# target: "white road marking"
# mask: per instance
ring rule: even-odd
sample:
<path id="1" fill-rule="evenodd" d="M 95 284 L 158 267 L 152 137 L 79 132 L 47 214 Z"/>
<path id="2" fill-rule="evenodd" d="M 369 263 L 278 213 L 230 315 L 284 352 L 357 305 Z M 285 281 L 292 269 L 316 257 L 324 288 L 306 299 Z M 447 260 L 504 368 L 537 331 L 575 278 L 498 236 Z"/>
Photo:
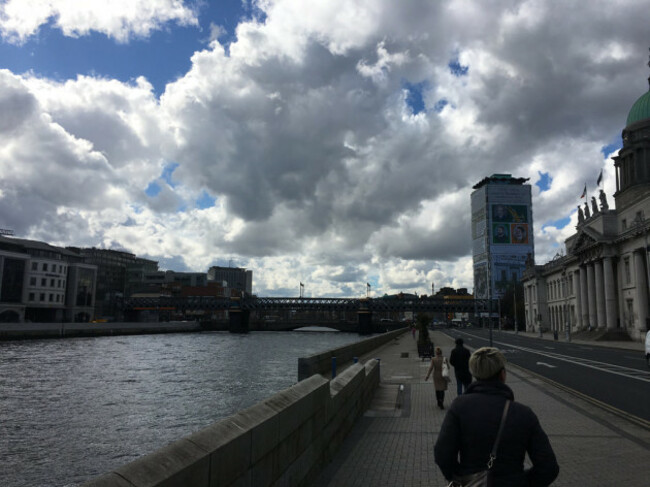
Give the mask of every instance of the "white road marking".
<path id="1" fill-rule="evenodd" d="M 650 383 L 650 371 L 647 371 L 625 367 L 593 360 L 580 358 L 551 352 L 545 352 L 540 350 L 528 348 L 502 342 L 493 341 L 494 344 L 498 344 L 507 347 L 515 348 L 523 351 L 532 353 L 556 360 L 558 360 L 613 374 Z"/>
<path id="2" fill-rule="evenodd" d="M 538 362 L 535 364 L 540 365 L 550 368 L 556 368 L 556 366 L 548 364 L 549 363 L 542 362 Z"/>

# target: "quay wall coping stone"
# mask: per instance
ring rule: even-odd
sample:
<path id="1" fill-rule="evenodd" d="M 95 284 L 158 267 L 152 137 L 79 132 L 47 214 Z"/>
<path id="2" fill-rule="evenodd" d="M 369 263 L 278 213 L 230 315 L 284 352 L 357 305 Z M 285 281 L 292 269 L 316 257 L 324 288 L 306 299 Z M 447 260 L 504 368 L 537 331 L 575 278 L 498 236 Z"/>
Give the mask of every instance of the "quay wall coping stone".
<path id="1" fill-rule="evenodd" d="M 337 368 L 352 362 L 353 358 L 362 356 L 374 350 L 407 332 L 409 328 L 405 327 L 400 329 L 380 334 L 348 345 L 322 352 L 306 357 L 302 357 L 298 359 L 298 380 L 302 380 L 314 374 L 321 374 L 326 375 L 331 373 L 331 366 L 332 358 L 336 356 L 337 362 Z"/>

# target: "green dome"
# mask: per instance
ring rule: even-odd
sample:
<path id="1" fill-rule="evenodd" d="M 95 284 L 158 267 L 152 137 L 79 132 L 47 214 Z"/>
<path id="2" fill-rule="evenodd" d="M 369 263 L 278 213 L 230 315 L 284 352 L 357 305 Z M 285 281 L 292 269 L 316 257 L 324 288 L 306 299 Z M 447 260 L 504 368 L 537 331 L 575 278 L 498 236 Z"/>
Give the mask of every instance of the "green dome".
<path id="1" fill-rule="evenodd" d="M 637 100 L 633 105 L 628 115 L 627 119 L 626 126 L 630 126 L 632 124 L 646 119 L 650 119 L 650 91 L 648 91 Z"/>

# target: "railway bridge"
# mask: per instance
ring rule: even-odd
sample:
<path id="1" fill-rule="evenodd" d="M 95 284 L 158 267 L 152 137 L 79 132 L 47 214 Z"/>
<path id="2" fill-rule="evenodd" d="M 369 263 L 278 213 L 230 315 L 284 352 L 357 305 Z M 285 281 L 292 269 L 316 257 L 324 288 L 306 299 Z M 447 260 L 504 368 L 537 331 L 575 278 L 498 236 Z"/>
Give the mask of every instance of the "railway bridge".
<path id="1" fill-rule="evenodd" d="M 266 315 L 262 320 L 266 323 L 266 329 L 282 329 L 289 330 L 312 324 L 321 324 L 318 318 L 319 314 L 335 315 L 343 317 L 337 321 L 327 320 L 327 326 L 344 331 L 357 331 L 361 334 L 368 334 L 378 331 L 373 319 L 373 313 L 394 313 L 401 312 L 424 313 L 428 312 L 441 313 L 467 313 L 475 318 L 482 316 L 490 316 L 497 307 L 497 300 L 477 299 L 458 299 L 454 297 L 426 297 L 337 298 L 291 297 L 262 297 L 252 296 L 223 298 L 202 296 L 192 297 L 177 297 L 162 296 L 126 298 L 121 305 L 124 313 L 132 319 L 137 319 L 139 313 L 145 310 L 178 314 L 199 316 L 217 311 L 227 311 L 229 331 L 235 333 L 246 333 L 250 330 L 251 315 L 258 317 Z M 269 312 L 281 313 L 284 317 L 271 315 L 272 319 L 267 320 Z"/>

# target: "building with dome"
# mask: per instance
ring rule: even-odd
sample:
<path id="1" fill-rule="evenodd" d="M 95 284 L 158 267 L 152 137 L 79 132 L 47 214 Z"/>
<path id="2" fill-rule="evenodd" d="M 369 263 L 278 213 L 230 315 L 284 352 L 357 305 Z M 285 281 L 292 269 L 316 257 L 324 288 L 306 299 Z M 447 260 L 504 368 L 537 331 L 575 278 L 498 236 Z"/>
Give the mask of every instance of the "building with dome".
<path id="1" fill-rule="evenodd" d="M 614 160 L 616 179 L 616 191 L 613 196 L 615 208 L 610 208 L 605 193 L 601 190 L 597 198 L 593 197 L 578 209 L 578 222 L 575 234 L 565 240 L 566 253 L 542 265 L 536 265 L 530 259 L 523 276 L 526 330 L 533 331 L 543 329 L 565 333 L 587 330 L 601 331 L 608 335 L 628 336 L 639 341 L 650 327 L 649 289 L 650 275 L 648 233 L 650 229 L 650 90 L 635 102 L 630 110 L 622 134 L 623 145 Z"/>

